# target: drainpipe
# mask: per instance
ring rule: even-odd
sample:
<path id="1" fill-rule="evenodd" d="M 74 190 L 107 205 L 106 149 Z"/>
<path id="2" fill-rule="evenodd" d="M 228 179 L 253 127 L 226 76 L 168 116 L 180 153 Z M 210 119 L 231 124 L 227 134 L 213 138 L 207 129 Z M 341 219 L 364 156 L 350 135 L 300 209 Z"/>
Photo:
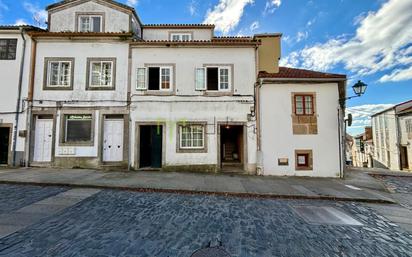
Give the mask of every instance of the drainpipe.
<path id="1" fill-rule="evenodd" d="M 258 81 L 255 86 L 256 97 L 255 104 L 256 102 L 256 107 L 255 111 L 256 115 L 257 137 L 257 175 L 263 175 L 263 155 L 261 149 L 261 129 L 260 106 L 260 90 L 262 86 L 263 82 L 263 79 L 259 78 Z"/>
<path id="2" fill-rule="evenodd" d="M 337 117 L 338 115 L 338 127 L 339 147 L 339 158 L 340 172 L 339 176 L 340 178 L 344 178 L 344 170 L 343 166 L 345 165 L 343 158 L 344 159 L 345 156 L 345 162 L 346 160 L 346 143 L 344 139 L 343 141 L 342 128 L 342 122 L 341 107 L 339 107 Z M 346 140 L 346 128 L 344 135 Z M 345 127 L 345 124 L 343 124 L 343 127 Z"/>
<path id="3" fill-rule="evenodd" d="M 15 124 L 13 132 L 13 154 L 12 167 L 16 166 L 16 155 L 17 141 L 17 137 L 19 122 L 21 98 L 22 86 L 23 74 L 25 59 L 26 44 L 26 40 L 24 34 L 25 31 L 23 27 L 20 28 L 20 33 L 23 41 L 22 52 L 20 67 L 19 79 L 18 86 L 18 92 L 16 105 Z"/>
<path id="4" fill-rule="evenodd" d="M 33 99 L 34 89 L 35 69 L 36 63 L 37 45 L 37 41 L 34 39 L 32 39 L 31 55 L 30 72 L 29 86 L 28 93 L 28 108 L 26 120 L 26 128 L 27 134 L 26 132 L 25 157 L 25 167 L 29 167 L 30 157 L 31 136 L 32 124 L 32 117 Z"/>
<path id="5" fill-rule="evenodd" d="M 399 168 L 399 170 L 402 170 L 401 150 L 401 139 L 400 122 L 399 117 L 396 113 L 396 108 L 395 110 L 395 114 L 396 132 L 396 137 L 397 141 L 396 145 L 398 152 L 397 156 Z"/>

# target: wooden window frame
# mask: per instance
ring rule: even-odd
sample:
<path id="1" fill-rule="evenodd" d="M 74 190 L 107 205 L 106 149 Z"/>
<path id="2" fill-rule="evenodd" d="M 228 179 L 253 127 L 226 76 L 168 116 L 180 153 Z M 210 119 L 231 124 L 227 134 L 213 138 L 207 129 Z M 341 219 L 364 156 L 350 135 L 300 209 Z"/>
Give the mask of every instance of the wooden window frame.
<path id="1" fill-rule="evenodd" d="M 297 94 L 295 95 L 294 96 L 294 114 L 297 116 L 311 116 L 315 115 L 315 114 L 314 105 L 315 107 L 314 101 L 315 97 L 311 94 Z M 303 107 L 302 105 L 303 113 L 304 114 L 298 114 L 297 111 L 297 99 L 298 97 L 302 97 L 302 101 Z M 310 96 L 311 100 L 311 113 L 306 113 L 306 102 L 305 98 Z"/>
<path id="2" fill-rule="evenodd" d="M 295 169 L 298 171 L 313 171 L 313 151 L 311 150 L 295 150 Z M 299 157 L 300 157 L 303 156 L 305 157 L 305 164 L 299 164 Z"/>
<path id="3" fill-rule="evenodd" d="M 111 91 L 115 90 L 116 84 L 116 74 L 117 70 L 116 69 L 116 65 L 117 59 L 115 58 L 88 58 L 87 60 L 86 85 L 86 90 L 90 90 L 91 91 L 95 90 L 106 91 Z M 110 86 L 100 85 L 92 85 L 92 64 L 95 63 L 105 63 L 105 62 L 109 63 L 110 61 L 111 65 L 111 73 L 112 71 L 111 78 L 111 82 Z"/>
<path id="4" fill-rule="evenodd" d="M 145 77 L 145 81 L 146 85 L 145 84 L 145 89 L 136 89 L 139 90 L 146 90 L 150 92 L 169 92 L 173 91 L 174 85 L 174 75 L 175 77 L 174 71 L 174 67 L 170 65 L 152 65 L 154 66 L 149 66 L 145 67 L 146 71 Z M 150 90 L 149 87 L 149 80 L 150 82 L 149 72 L 150 68 L 159 68 L 159 89 L 157 90 Z M 166 70 L 167 68 L 169 71 L 169 88 L 163 89 L 162 86 L 162 70 Z"/>
<path id="5" fill-rule="evenodd" d="M 6 46 L 5 44 L 6 49 L 5 54 L 6 57 L 4 58 L 0 58 L 0 60 L 16 60 L 17 54 L 18 43 L 18 39 L 12 38 L 1 38 L 0 40 L 5 41 L 6 41 Z M 12 46 L 11 42 L 15 42 L 15 46 L 14 53 L 13 52 L 11 53 L 15 55 L 11 58 L 9 57 L 10 51 L 11 46 Z"/>

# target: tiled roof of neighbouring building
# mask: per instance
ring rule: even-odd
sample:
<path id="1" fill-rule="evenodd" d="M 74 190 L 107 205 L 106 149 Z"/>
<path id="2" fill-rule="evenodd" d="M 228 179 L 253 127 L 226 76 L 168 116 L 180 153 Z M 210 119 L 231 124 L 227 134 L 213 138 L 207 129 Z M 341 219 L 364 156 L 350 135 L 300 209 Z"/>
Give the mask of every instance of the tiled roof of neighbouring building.
<path id="1" fill-rule="evenodd" d="M 259 77 L 260 78 L 280 78 L 301 79 L 306 79 L 304 78 L 311 79 L 346 79 L 346 75 L 340 74 L 327 73 L 295 68 L 283 67 L 279 67 L 279 71 L 278 73 L 274 73 L 260 72 Z"/>
<path id="2" fill-rule="evenodd" d="M 43 29 L 34 26 L 28 25 L 0 25 L 0 30 L 20 30 L 18 29 L 22 28 L 26 30 L 39 31 L 43 31 Z"/>

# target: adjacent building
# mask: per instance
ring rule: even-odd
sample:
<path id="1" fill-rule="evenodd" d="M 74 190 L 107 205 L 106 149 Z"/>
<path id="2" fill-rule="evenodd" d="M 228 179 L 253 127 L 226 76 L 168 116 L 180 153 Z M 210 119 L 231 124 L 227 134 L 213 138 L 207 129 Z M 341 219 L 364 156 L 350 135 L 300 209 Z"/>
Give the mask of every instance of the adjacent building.
<path id="1" fill-rule="evenodd" d="M 1 153 L 8 156 L 6 164 L 12 165 L 10 157 L 15 152 L 19 163 L 32 166 L 99 168 L 150 169 L 222 172 L 228 171 L 264 175 L 339 177 L 343 174 L 345 134 L 343 128 L 344 106 L 341 100 L 345 96 L 346 76 L 283 67 L 279 67 L 281 34 L 260 34 L 248 37 L 217 37 L 212 24 L 143 24 L 133 8 L 115 1 L 97 0 L 58 1 L 48 7 L 48 28 L 43 30 L 31 27 L 12 27 L 12 38 L 17 39 L 15 60 L 12 65 L 19 66 L 21 57 L 20 50 L 25 52 L 24 62 L 19 74 L 7 73 L 6 68 L 11 66 L 4 60 L 0 60 L 1 72 L 10 75 L 7 86 L 17 93 L 2 103 L 0 117 L 2 142 L 10 141 Z M 15 113 L 21 113 L 18 128 Z M 5 41 L 8 37 L 2 32 L 0 42 Z M 11 146 L 13 141 L 18 143 L 15 151 Z M 1 49 L 1 54 L 8 55 L 8 50 Z"/>
<path id="2" fill-rule="evenodd" d="M 351 151 L 352 161 L 352 167 L 360 167 L 369 168 L 373 167 L 373 153 L 374 149 L 373 144 L 373 140 L 372 127 L 368 126 L 370 127 L 365 127 L 365 132 L 359 135 L 352 137 Z"/>
<path id="3" fill-rule="evenodd" d="M 382 111 L 371 116 L 372 117 L 373 142 L 374 148 L 374 166 L 378 167 L 387 168 L 391 170 L 397 170 L 412 171 L 412 100 L 398 104 L 388 109 Z"/>

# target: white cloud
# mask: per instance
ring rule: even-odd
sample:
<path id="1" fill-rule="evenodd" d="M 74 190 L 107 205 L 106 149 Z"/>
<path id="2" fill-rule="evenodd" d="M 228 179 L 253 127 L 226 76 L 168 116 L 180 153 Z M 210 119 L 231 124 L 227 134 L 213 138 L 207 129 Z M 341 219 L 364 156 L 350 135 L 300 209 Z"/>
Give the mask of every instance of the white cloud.
<path id="1" fill-rule="evenodd" d="M 138 4 L 138 0 L 127 0 L 126 4 L 130 6 L 136 6 Z"/>
<path id="2" fill-rule="evenodd" d="M 16 21 L 14 25 L 18 26 L 23 25 L 28 25 L 29 23 L 23 19 L 20 19 L 16 20 Z"/>
<path id="3" fill-rule="evenodd" d="M 267 0 L 266 3 L 264 11 L 264 14 L 270 13 L 270 14 L 274 13 L 275 10 L 280 7 L 281 4 L 281 0 Z"/>
<path id="4" fill-rule="evenodd" d="M 388 0 L 378 11 L 369 13 L 356 21 L 359 25 L 354 36 L 343 35 L 332 39 L 324 43 L 319 43 L 312 46 L 307 46 L 303 49 L 292 53 L 281 61 L 282 64 L 287 64 L 296 63 L 301 67 L 319 70 L 328 70 L 341 63 L 349 70 L 357 75 L 368 75 L 380 72 L 386 72 L 396 69 L 392 74 L 382 77 L 380 82 L 410 79 L 410 72 L 409 68 L 412 63 L 412 11 L 412 1 L 398 0 Z"/>
<path id="5" fill-rule="evenodd" d="M 308 38 L 308 33 L 306 30 L 305 32 L 299 31 L 296 36 L 296 42 L 299 42 Z"/>
<path id="6" fill-rule="evenodd" d="M 352 131 L 357 131 L 353 133 L 356 133 L 359 131 L 353 129 L 360 128 L 364 128 L 365 126 L 369 126 L 371 125 L 370 116 L 376 113 L 391 107 L 394 106 L 391 104 L 365 104 L 367 105 L 362 105 L 358 106 L 350 107 L 347 108 L 347 112 L 348 114 L 352 114 L 353 118 L 353 122 L 351 127 Z"/>
<path id="7" fill-rule="evenodd" d="M 250 31 L 252 32 L 257 30 L 260 26 L 260 25 L 258 21 L 253 22 L 250 26 Z"/>
<path id="8" fill-rule="evenodd" d="M 254 0 L 219 0 L 219 3 L 212 9 L 214 10 L 209 9 L 204 20 L 204 23 L 209 24 L 216 24 L 216 30 L 226 34 L 235 28 L 239 24 L 240 20 L 243 15 L 245 7 L 250 4 L 254 4 Z"/>
<path id="9" fill-rule="evenodd" d="M 188 7 L 189 13 L 192 15 L 190 16 L 194 16 L 197 12 L 197 2 L 194 0 L 193 0 L 189 3 Z"/>
<path id="10" fill-rule="evenodd" d="M 47 11 L 44 10 L 33 4 L 29 2 L 24 2 L 23 5 L 24 9 L 30 13 L 32 14 L 33 22 L 34 20 L 34 25 L 41 27 L 45 27 L 46 25 L 47 20 L 48 16 Z"/>

